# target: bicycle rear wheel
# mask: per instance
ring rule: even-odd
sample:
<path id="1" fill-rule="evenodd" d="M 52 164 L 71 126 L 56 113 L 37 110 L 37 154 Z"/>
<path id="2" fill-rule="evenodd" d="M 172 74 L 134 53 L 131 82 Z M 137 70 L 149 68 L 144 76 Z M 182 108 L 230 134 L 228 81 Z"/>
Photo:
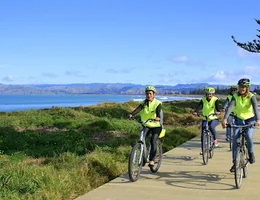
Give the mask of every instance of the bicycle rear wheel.
<path id="1" fill-rule="evenodd" d="M 154 173 L 158 171 L 160 167 L 162 160 L 162 144 L 160 139 L 157 139 L 156 144 L 156 154 L 154 159 L 155 165 L 153 166 L 149 166 L 151 171 Z"/>
<path id="2" fill-rule="evenodd" d="M 209 137 L 210 144 L 209 142 L 210 146 L 209 144 L 210 147 L 209 152 L 209 158 L 213 158 L 214 152 L 214 145 L 215 145 L 213 136 L 211 134 Z"/>
<path id="3" fill-rule="evenodd" d="M 203 163 L 206 165 L 208 163 L 209 153 L 209 148 L 208 137 L 207 133 L 204 132 L 203 134 L 203 138 L 202 143 L 203 141 L 202 148 L 202 153 Z"/>
<path id="4" fill-rule="evenodd" d="M 134 147 L 133 147 L 129 158 L 128 167 L 128 171 L 129 179 L 133 182 L 137 181 L 139 178 L 141 173 L 143 161 L 142 156 L 143 152 L 142 151 L 142 144 L 140 143 L 136 143 Z"/>
<path id="5" fill-rule="evenodd" d="M 243 178 L 243 154 L 240 150 L 240 147 L 238 147 L 237 150 L 237 152 L 235 164 L 235 170 L 234 175 L 236 187 L 239 189 L 241 186 Z"/>

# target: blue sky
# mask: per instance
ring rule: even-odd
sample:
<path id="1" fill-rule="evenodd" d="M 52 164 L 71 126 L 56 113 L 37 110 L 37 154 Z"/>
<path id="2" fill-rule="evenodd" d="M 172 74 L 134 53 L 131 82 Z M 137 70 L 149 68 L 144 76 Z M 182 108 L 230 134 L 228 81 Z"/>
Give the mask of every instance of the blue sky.
<path id="1" fill-rule="evenodd" d="M 202 82 L 222 84 L 236 84 L 239 78 L 248 76 L 253 84 L 260 84 L 260 55 L 247 52 L 239 48 L 231 39 L 232 34 L 239 42 L 247 42 L 256 39 L 256 29 L 260 29 L 254 19 L 260 19 L 260 0 L 220 0 L 216 1 L 206 0 L 148 0 L 38 0 L 9 0 L 0 2 L 0 83 L 7 84 L 56 84 L 79 83 L 125 83 L 163 85 L 171 85 Z"/>

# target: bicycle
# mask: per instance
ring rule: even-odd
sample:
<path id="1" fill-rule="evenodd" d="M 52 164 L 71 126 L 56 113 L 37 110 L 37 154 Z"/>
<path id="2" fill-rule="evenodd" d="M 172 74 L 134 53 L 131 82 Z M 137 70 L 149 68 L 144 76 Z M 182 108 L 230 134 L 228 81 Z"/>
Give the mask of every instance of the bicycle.
<path id="1" fill-rule="evenodd" d="M 146 134 L 149 133 L 145 131 L 145 125 L 146 123 L 154 120 L 155 119 L 149 119 L 144 122 L 141 121 L 134 118 L 130 119 L 135 120 L 138 122 L 142 125 L 142 128 L 140 132 L 140 136 L 139 139 L 133 147 L 130 154 L 128 165 L 128 174 L 131 181 L 134 182 L 138 180 L 141 174 L 142 168 L 148 161 L 149 163 L 149 156 L 151 148 L 151 144 L 150 144 L 148 149 L 147 150 L 146 139 Z M 156 165 L 152 166 L 149 165 L 151 172 L 155 173 L 159 170 L 162 160 L 162 143 L 160 138 L 164 136 L 165 132 L 165 128 L 160 134 L 156 141 L 156 153 L 154 161 Z"/>
<path id="2" fill-rule="evenodd" d="M 212 158 L 213 158 L 214 152 L 215 142 L 212 134 L 210 130 L 209 129 L 209 117 L 211 116 L 215 116 L 216 114 L 217 113 L 212 113 L 208 115 L 205 115 L 207 116 L 201 114 L 201 116 L 206 118 L 206 123 L 207 121 L 204 131 L 203 129 L 202 142 L 201 149 L 202 147 L 202 154 L 203 162 L 206 166 L 208 164 L 208 160 Z M 200 116 L 199 113 L 198 116 Z"/>
<path id="3" fill-rule="evenodd" d="M 234 164 L 235 166 L 235 171 L 234 173 L 235 183 L 238 190 L 241 186 L 243 178 L 246 178 L 248 175 L 248 168 L 249 158 L 246 140 L 246 132 L 248 127 L 251 128 L 255 126 L 255 124 L 241 125 L 233 125 L 227 124 L 227 127 L 234 128 L 239 128 L 239 137 L 237 143 L 237 148 L 236 159 Z"/>

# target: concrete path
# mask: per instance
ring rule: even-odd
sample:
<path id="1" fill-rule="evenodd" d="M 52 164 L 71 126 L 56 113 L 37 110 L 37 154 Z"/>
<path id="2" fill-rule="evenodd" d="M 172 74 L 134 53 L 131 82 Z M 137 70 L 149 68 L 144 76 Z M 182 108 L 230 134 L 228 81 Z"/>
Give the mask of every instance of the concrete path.
<path id="1" fill-rule="evenodd" d="M 199 155 L 200 149 L 200 136 L 197 137 L 166 153 L 164 155 L 161 167 L 158 172 L 154 174 L 150 172 L 147 166 L 144 167 L 140 179 L 134 183 L 129 181 L 127 174 L 123 175 L 100 187 L 84 195 L 77 198 L 77 200 L 149 200 L 168 200 L 173 199 L 184 200 L 188 199 L 197 200 L 244 200 L 260 200 L 260 129 L 256 129 L 254 135 L 254 143 L 256 159 L 256 163 L 249 166 L 249 172 L 248 177 L 244 179 L 240 189 L 236 189 L 235 185 L 234 174 L 229 172 L 231 165 L 231 151 L 229 151 L 229 145 L 225 140 L 225 130 L 219 125 L 217 130 L 219 141 L 219 147 L 215 149 L 214 155 L 213 159 L 210 159 L 208 165 L 203 165 L 202 156 Z"/>

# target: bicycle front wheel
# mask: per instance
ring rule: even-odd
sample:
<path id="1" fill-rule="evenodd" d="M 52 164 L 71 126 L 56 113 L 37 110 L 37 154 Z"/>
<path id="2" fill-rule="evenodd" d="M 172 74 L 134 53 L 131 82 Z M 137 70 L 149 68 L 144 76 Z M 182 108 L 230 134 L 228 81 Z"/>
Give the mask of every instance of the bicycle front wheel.
<path id="1" fill-rule="evenodd" d="M 230 132 L 229 146 L 230 150 L 231 152 L 232 150 L 232 145 L 234 132 L 234 128 L 232 128 Z"/>
<path id="2" fill-rule="evenodd" d="M 202 143 L 203 141 L 202 146 L 202 154 L 203 162 L 206 166 L 207 165 L 209 157 L 209 143 L 208 143 L 209 141 L 208 136 L 206 132 L 203 133 L 203 138 Z"/>
<path id="3" fill-rule="evenodd" d="M 210 147 L 209 152 L 209 158 L 213 158 L 214 152 L 214 147 L 215 145 L 213 135 L 210 135 L 209 138 L 210 144 L 209 142 L 210 146 L 209 144 Z"/>
<path id="4" fill-rule="evenodd" d="M 244 153 L 243 159 L 244 158 L 243 173 L 243 178 L 246 178 L 248 175 L 248 165 L 249 159 L 248 150 L 246 147 Z"/>
<path id="5" fill-rule="evenodd" d="M 243 153 L 241 153 L 240 148 L 239 146 L 237 149 L 237 152 L 235 164 L 235 170 L 234 175 L 236 187 L 239 189 L 241 187 L 243 176 Z"/>
<path id="6" fill-rule="evenodd" d="M 162 160 L 162 144 L 160 139 L 157 139 L 156 144 L 156 154 L 154 160 L 155 164 L 154 166 L 150 166 L 150 170 L 154 173 L 158 171 L 160 167 Z"/>
<path id="7" fill-rule="evenodd" d="M 140 143 L 136 143 L 134 147 L 133 147 L 129 158 L 128 167 L 128 171 L 129 179 L 133 182 L 137 181 L 139 178 L 141 173 L 143 160 L 142 157 L 143 152 L 142 151 L 142 144 Z"/>

